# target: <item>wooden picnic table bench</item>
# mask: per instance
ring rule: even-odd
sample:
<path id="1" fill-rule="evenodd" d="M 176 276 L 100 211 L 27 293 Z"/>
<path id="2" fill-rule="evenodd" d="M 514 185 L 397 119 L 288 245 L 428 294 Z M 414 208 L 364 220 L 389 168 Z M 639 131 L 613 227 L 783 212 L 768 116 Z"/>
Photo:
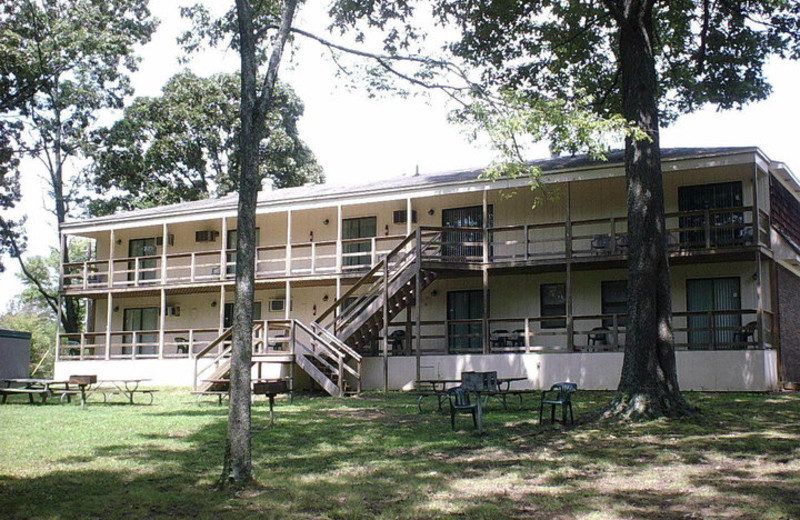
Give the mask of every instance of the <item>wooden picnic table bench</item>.
<path id="1" fill-rule="evenodd" d="M 0 389 L 0 396 L 2 396 L 2 403 L 5 404 L 9 395 L 27 395 L 31 404 L 35 403 L 34 396 L 39 396 L 43 405 L 46 401 L 47 397 L 53 395 L 55 386 L 62 386 L 67 390 L 70 382 L 47 379 L 23 378 L 5 379 L 1 381 L 6 386 Z M 13 385 L 22 385 L 20 386 L 11 386 Z"/>

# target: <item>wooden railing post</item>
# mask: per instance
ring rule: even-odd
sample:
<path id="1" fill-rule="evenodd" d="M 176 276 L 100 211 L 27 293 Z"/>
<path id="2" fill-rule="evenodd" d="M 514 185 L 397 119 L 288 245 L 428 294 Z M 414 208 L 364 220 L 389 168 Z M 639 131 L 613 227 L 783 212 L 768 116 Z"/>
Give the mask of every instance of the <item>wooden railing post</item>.
<path id="1" fill-rule="evenodd" d="M 372 266 L 376 265 L 377 261 L 377 244 L 376 237 L 371 237 L 370 240 L 371 253 L 370 264 Z"/>
<path id="2" fill-rule="evenodd" d="M 139 268 L 140 270 L 139 263 L 139 258 L 135 256 L 134 261 L 134 285 L 137 286 L 139 285 Z"/>
<path id="3" fill-rule="evenodd" d="M 109 259 L 108 262 L 107 287 L 112 288 L 114 284 L 114 255 L 115 235 L 115 231 L 112 229 L 110 232 Z"/>
<path id="4" fill-rule="evenodd" d="M 524 260 L 528 260 L 530 256 L 529 245 L 529 228 L 528 224 L 524 224 L 523 227 L 524 238 L 523 242 L 524 246 Z"/>
<path id="5" fill-rule="evenodd" d="M 194 329 L 189 329 L 188 336 L 189 334 L 188 343 L 189 343 L 188 348 L 188 354 L 190 357 L 194 357 Z"/>
<path id="6" fill-rule="evenodd" d="M 85 291 L 88 287 L 88 271 L 89 273 L 88 265 L 88 261 L 83 262 L 83 272 L 82 277 L 83 275 L 82 286 Z"/>
<path id="7" fill-rule="evenodd" d="M 717 349 L 715 329 L 714 318 L 713 311 L 707 311 L 707 320 L 708 328 L 710 336 L 710 343 L 713 351 Z"/>
<path id="8" fill-rule="evenodd" d="M 530 338 L 530 320 L 527 316 L 524 320 L 524 344 L 526 353 L 531 351 Z"/>
<path id="9" fill-rule="evenodd" d="M 704 224 L 705 246 L 706 250 L 711 248 L 711 227 L 710 212 L 707 208 L 704 212 Z"/>
<path id="10" fill-rule="evenodd" d="M 612 336 L 614 349 L 617 350 L 619 347 L 618 330 L 619 332 L 618 319 L 618 315 L 613 313 L 612 318 L 612 322 L 613 332 Z"/>
<path id="11" fill-rule="evenodd" d="M 190 258 L 190 281 L 194 283 L 196 276 L 196 253 L 192 251 Z"/>
<path id="12" fill-rule="evenodd" d="M 311 265 L 310 270 L 311 268 L 311 274 L 315 274 L 316 272 L 316 244 L 313 242 L 311 242 Z"/>

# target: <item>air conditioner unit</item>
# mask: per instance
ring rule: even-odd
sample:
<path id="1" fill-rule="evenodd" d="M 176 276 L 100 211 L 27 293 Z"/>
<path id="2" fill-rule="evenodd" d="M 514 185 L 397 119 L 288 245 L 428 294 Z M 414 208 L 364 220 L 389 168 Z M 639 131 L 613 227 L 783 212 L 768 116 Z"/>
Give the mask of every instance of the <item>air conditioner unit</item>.
<path id="1" fill-rule="evenodd" d="M 172 234 L 168 234 L 168 245 L 173 247 L 174 243 L 174 235 Z M 163 246 L 163 236 L 160 236 L 156 237 L 156 242 L 157 246 Z"/>
<path id="2" fill-rule="evenodd" d="M 393 223 L 396 224 L 407 223 L 407 210 L 398 210 L 393 212 Z M 417 211 L 412 209 L 412 223 L 417 223 Z"/>
<path id="3" fill-rule="evenodd" d="M 274 299 L 269 301 L 269 312 L 283 312 L 285 309 L 285 299 Z"/>
<path id="4" fill-rule="evenodd" d="M 169 316 L 173 316 L 177 317 L 180 316 L 181 309 L 180 306 L 168 306 L 166 310 L 167 310 L 167 315 Z"/>
<path id="5" fill-rule="evenodd" d="M 219 236 L 219 232 L 214 230 L 203 230 L 201 231 L 196 231 L 195 238 L 195 242 L 215 242 L 218 236 Z"/>

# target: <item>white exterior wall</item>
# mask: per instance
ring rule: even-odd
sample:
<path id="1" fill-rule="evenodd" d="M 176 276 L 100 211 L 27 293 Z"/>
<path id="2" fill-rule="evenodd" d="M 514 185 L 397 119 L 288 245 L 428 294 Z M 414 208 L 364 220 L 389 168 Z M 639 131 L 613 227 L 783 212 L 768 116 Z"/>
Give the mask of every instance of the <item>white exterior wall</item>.
<path id="1" fill-rule="evenodd" d="M 462 371 L 497 371 L 499 377 L 524 377 L 528 380 L 515 383 L 512 388 L 546 389 L 556 382 L 567 381 L 576 382 L 581 390 L 613 390 L 617 388 L 622 365 L 623 353 L 608 353 L 547 353 L 429 356 L 422 360 L 421 379 L 459 379 Z M 681 390 L 748 391 L 767 391 L 777 389 L 776 353 L 772 350 L 740 350 L 736 351 L 681 351 L 676 353 L 679 383 Z M 398 357 L 389 359 L 389 388 L 393 390 L 412 390 L 416 378 L 414 357 Z M 364 359 L 364 390 L 376 390 L 383 388 L 382 360 L 377 358 Z"/>

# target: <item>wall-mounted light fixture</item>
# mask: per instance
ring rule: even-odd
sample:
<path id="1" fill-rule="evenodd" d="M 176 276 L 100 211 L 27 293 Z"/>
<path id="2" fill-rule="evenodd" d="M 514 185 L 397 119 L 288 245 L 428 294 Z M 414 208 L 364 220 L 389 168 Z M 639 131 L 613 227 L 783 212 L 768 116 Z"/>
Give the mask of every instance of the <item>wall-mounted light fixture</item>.
<path id="1" fill-rule="evenodd" d="M 434 289 L 435 290 L 432 290 L 430 294 L 432 298 L 438 296 L 438 290 Z"/>
<path id="2" fill-rule="evenodd" d="M 387 223 L 385 226 L 385 235 L 389 236 L 389 226 Z"/>
<path id="3" fill-rule="evenodd" d="M 212 308 L 217 306 L 217 302 L 218 301 L 214 300 L 211 302 L 211 306 Z"/>
<path id="4" fill-rule="evenodd" d="M 314 234 L 313 230 L 311 230 L 309 236 L 309 241 L 312 242 L 313 242 L 314 238 Z"/>
<path id="5" fill-rule="evenodd" d="M 330 220 L 327 218 L 323 220 L 323 224 L 327 226 L 328 224 L 329 226 Z"/>
<path id="6" fill-rule="evenodd" d="M 433 216 L 435 214 L 435 210 L 432 208 L 428 210 L 428 215 Z"/>
<path id="7" fill-rule="evenodd" d="M 113 309 L 114 312 L 119 312 L 120 309 L 119 306 L 115 306 Z"/>
<path id="8" fill-rule="evenodd" d="M 117 245 L 121 245 L 122 244 L 122 240 L 121 239 L 117 239 L 116 242 Z"/>
<path id="9" fill-rule="evenodd" d="M 329 296 L 330 295 L 326 294 L 322 297 L 322 301 L 325 302 L 329 301 Z"/>

